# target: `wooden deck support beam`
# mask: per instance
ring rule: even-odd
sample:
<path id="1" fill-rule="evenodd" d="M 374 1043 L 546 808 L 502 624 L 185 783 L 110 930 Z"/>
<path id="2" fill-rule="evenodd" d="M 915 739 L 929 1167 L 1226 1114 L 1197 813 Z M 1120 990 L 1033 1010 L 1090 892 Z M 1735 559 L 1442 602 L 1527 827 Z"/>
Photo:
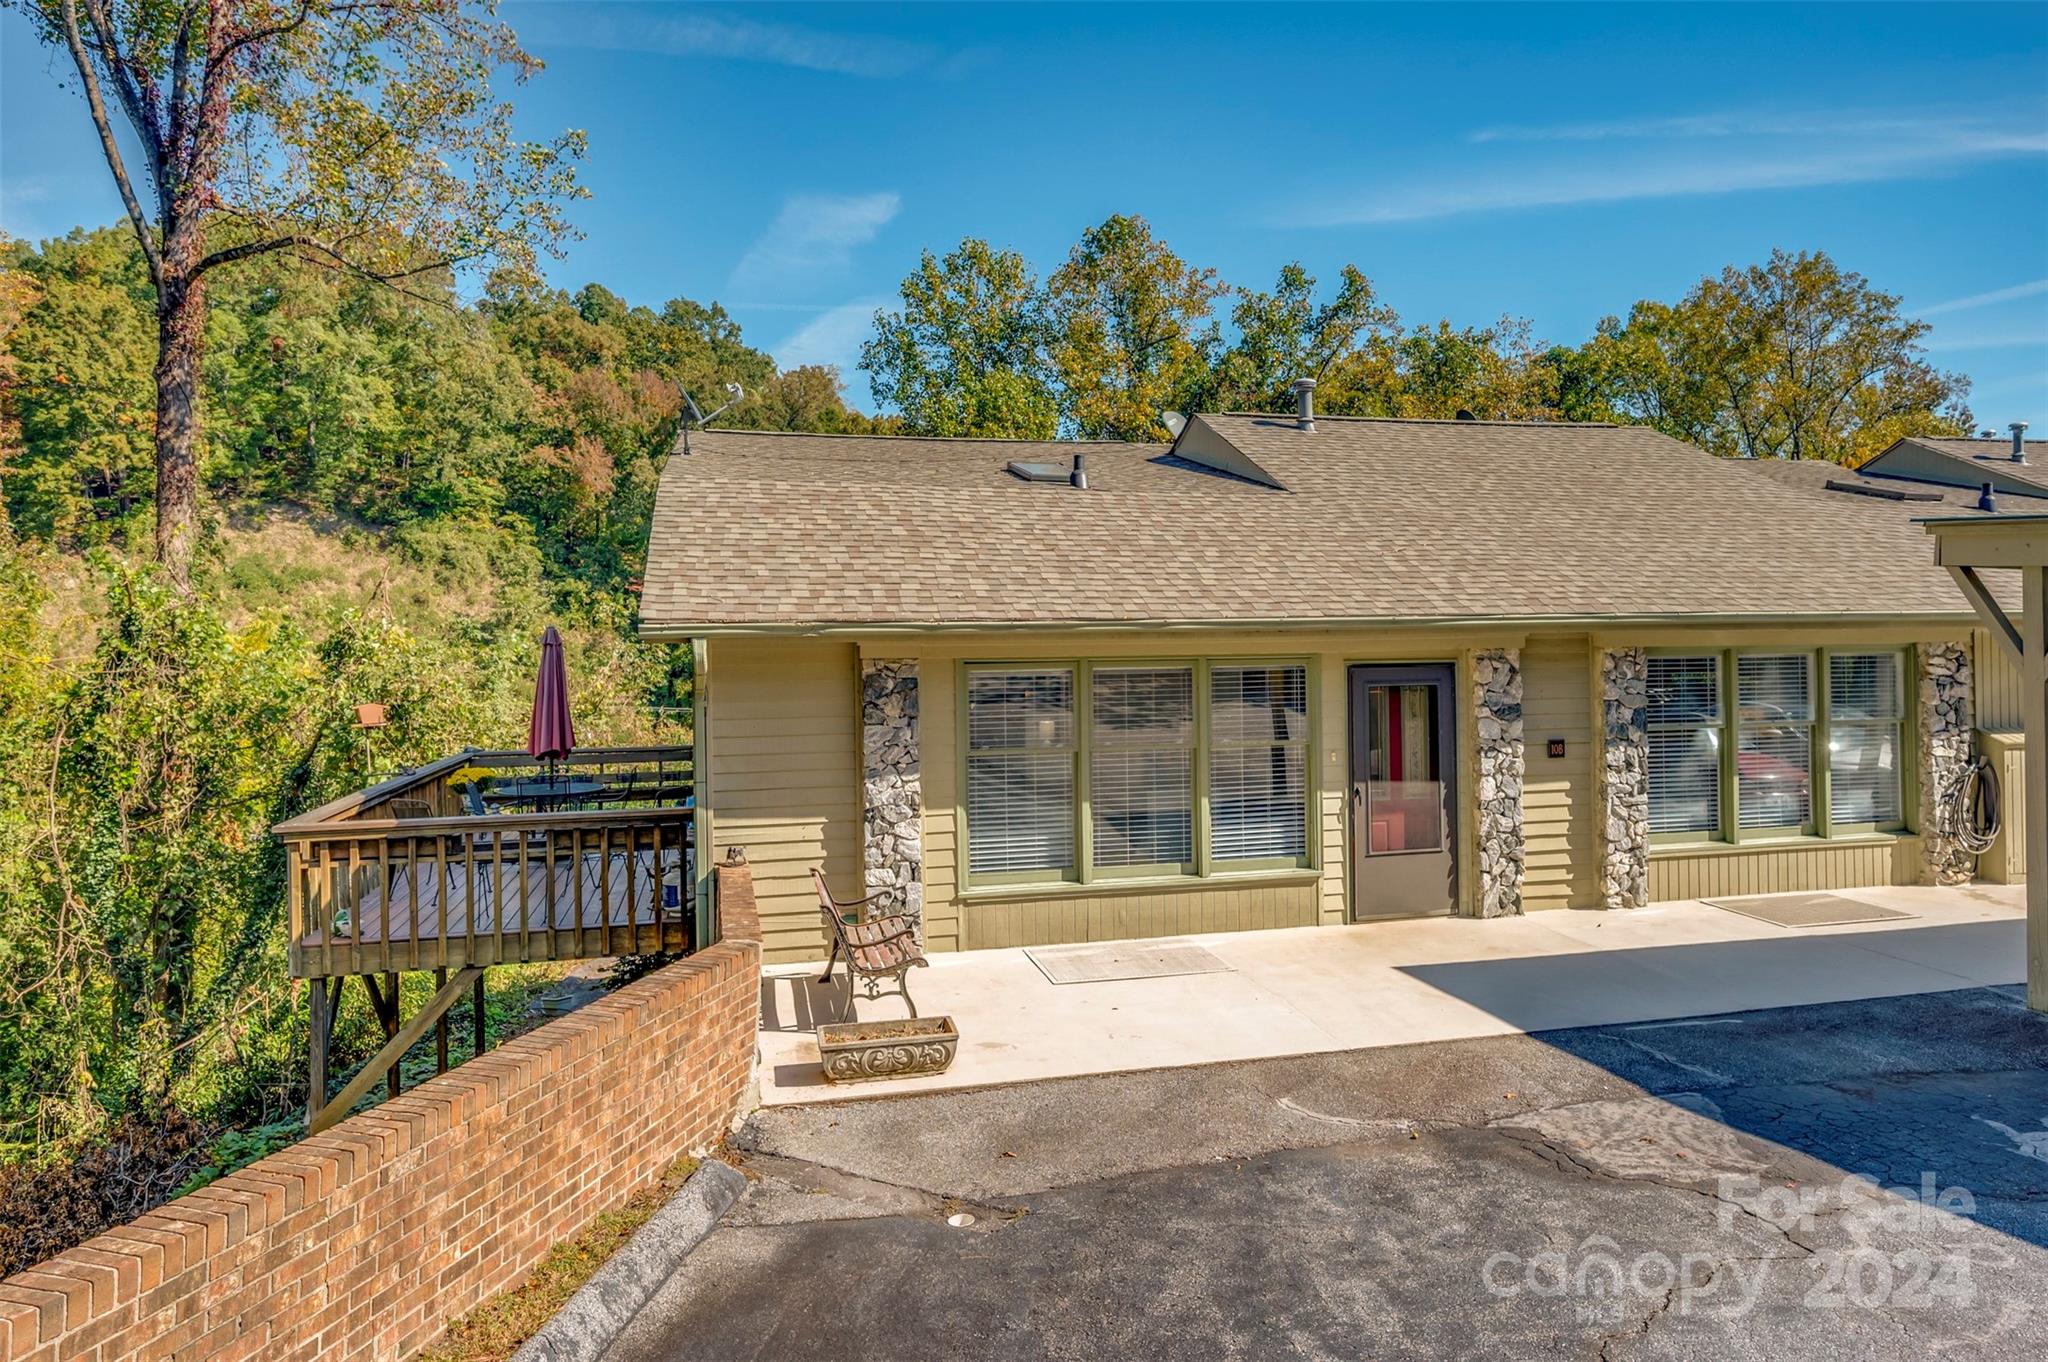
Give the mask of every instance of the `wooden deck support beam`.
<path id="1" fill-rule="evenodd" d="M 399 1060 L 462 995 L 465 989 L 481 982 L 483 970 L 481 966 L 468 966 L 458 971 L 412 1018 L 396 1031 L 376 1055 L 371 1058 L 331 1102 L 323 1103 L 310 1111 L 307 1126 L 309 1134 L 317 1134 L 343 1119 L 356 1102 L 375 1084 L 381 1073 L 396 1073 Z M 393 988 L 390 1001 L 395 1006 L 398 996 Z M 364 975 L 366 984 L 371 983 L 371 976 Z"/>

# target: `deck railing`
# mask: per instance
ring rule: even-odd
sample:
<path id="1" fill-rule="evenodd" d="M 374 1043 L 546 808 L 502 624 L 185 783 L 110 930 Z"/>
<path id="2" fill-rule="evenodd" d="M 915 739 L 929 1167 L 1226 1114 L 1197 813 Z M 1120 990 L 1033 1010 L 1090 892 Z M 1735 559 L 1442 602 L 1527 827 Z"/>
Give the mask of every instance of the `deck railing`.
<path id="1" fill-rule="evenodd" d="M 693 768 L 690 748 L 586 749 L 558 765 L 557 776 L 575 795 L 533 797 L 478 813 L 464 785 L 525 784 L 539 774 L 539 764 L 522 752 L 467 751 L 422 767 L 276 826 L 287 852 L 291 972 L 302 978 L 685 950 L 708 943 L 697 909 L 693 844 Z M 476 781 L 454 779 L 474 769 L 490 774 Z"/>

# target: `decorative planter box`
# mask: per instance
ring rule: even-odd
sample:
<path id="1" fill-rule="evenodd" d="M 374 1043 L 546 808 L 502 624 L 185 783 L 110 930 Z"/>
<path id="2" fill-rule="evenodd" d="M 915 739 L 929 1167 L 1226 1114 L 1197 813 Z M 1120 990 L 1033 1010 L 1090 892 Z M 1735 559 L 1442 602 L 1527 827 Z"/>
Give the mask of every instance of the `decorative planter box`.
<path id="1" fill-rule="evenodd" d="M 853 1082 L 936 1074 L 950 1067 L 957 1051 L 958 1033 L 949 1015 L 919 1019 L 823 1024 L 816 1029 L 823 1075 L 830 1082 Z"/>

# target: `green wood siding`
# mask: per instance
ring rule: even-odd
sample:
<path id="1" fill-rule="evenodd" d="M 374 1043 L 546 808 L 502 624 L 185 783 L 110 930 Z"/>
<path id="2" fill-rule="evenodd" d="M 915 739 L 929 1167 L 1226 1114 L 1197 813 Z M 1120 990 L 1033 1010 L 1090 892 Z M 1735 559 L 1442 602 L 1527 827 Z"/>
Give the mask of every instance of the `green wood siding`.
<path id="1" fill-rule="evenodd" d="M 1649 870 L 1649 895 L 1651 902 L 1797 891 L 1812 891 L 1917 883 L 1920 877 L 1921 856 L 1918 836 L 1905 835 L 1864 840 L 1805 840 L 1653 850 Z"/>

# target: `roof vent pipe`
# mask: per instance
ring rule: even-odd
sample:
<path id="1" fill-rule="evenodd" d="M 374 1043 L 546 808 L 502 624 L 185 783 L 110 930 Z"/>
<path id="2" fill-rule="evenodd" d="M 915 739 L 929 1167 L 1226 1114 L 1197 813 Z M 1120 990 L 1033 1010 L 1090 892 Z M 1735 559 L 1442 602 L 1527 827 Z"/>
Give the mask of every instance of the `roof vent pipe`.
<path id="1" fill-rule="evenodd" d="M 1317 382 L 1311 378 L 1299 378 L 1293 382 L 1292 386 L 1297 402 L 1297 425 L 1302 431 L 1312 432 L 1316 429 L 1314 420 L 1313 397 Z"/>
<path id="2" fill-rule="evenodd" d="M 1085 490 L 1089 487 L 1085 467 L 1085 456 L 1077 452 L 1073 458 L 1072 470 L 1070 476 L 1070 483 L 1073 488 Z"/>
<path id="3" fill-rule="evenodd" d="M 2010 423 L 2009 428 L 2012 437 L 2011 458 L 2014 463 L 2025 463 L 2024 434 L 2028 427 L 2028 423 L 2021 421 Z"/>
<path id="4" fill-rule="evenodd" d="M 1996 512 L 1997 504 L 1992 483 L 1986 482 L 1982 484 L 1977 504 L 1977 509 L 1988 512 Z"/>

